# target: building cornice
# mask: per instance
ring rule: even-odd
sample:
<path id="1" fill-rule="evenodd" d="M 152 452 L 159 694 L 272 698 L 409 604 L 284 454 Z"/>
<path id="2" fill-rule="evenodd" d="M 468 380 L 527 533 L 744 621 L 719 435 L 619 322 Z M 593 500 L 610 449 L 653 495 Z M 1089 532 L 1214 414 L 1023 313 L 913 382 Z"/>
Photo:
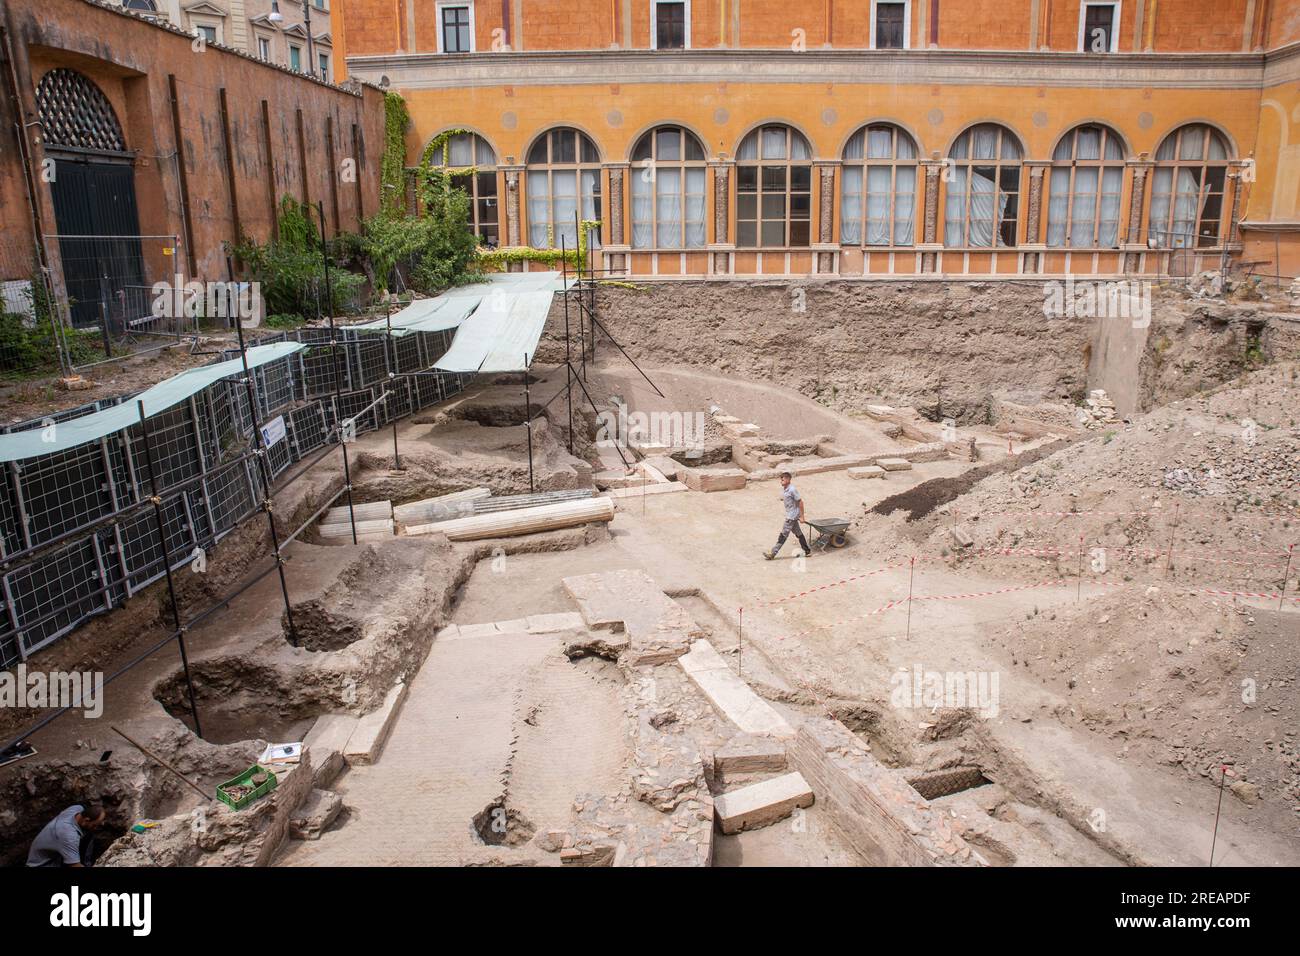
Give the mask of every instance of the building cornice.
<path id="1" fill-rule="evenodd" d="M 501 86 L 598 85 L 656 83 L 801 83 L 860 85 L 875 83 L 1107 88 L 1251 89 L 1290 81 L 1291 74 L 1300 72 L 1300 43 L 1269 53 L 1094 54 L 1004 51 L 743 50 L 519 52 L 458 54 L 453 57 L 432 53 L 347 57 L 349 72 L 374 80 L 386 75 L 394 87 L 414 90 Z"/>

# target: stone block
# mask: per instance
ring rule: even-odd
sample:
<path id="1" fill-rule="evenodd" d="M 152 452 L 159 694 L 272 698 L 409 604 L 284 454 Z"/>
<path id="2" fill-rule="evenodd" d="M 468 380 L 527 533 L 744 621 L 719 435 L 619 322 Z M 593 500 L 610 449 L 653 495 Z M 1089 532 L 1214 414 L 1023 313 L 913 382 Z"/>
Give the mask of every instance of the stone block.
<path id="1" fill-rule="evenodd" d="M 681 475 L 687 487 L 698 492 L 716 492 L 743 489 L 747 482 L 747 472 L 738 468 L 724 468 L 711 470 L 682 468 Z"/>
<path id="2" fill-rule="evenodd" d="M 754 773 L 779 773 L 787 769 L 787 758 L 785 744 L 768 736 L 745 734 L 738 734 L 714 752 L 714 769 L 719 775 Z"/>
<path id="3" fill-rule="evenodd" d="M 533 615 L 526 617 L 528 633 L 539 634 L 557 633 L 565 631 L 582 629 L 584 625 L 581 615 L 575 612 L 565 612 Z"/>
<path id="4" fill-rule="evenodd" d="M 313 789 L 305 800 L 291 815 L 289 821 L 289 835 L 291 839 L 306 840 L 318 840 L 338 816 L 344 806 L 339 794 L 327 790 Z"/>
<path id="5" fill-rule="evenodd" d="M 697 640 L 691 646 L 690 651 L 678 660 L 682 668 L 709 700 L 716 710 L 740 730 L 753 734 L 766 734 L 777 737 L 791 737 L 795 733 L 788 722 L 765 701 L 756 694 L 745 681 L 733 672 L 709 642 L 705 640 Z"/>
<path id="6" fill-rule="evenodd" d="M 848 474 L 850 478 L 859 479 L 880 478 L 886 473 L 884 468 L 873 465 L 868 465 L 864 466 L 852 467 L 848 469 Z"/>
<path id="7" fill-rule="evenodd" d="M 900 457 L 883 457 L 875 459 L 875 464 L 887 471 L 904 471 L 913 469 L 912 462 Z"/>
<path id="8" fill-rule="evenodd" d="M 360 718 L 353 733 L 347 743 L 343 756 L 350 766 L 372 764 L 378 759 L 388 735 L 404 700 L 407 688 L 405 683 L 398 683 L 389 691 L 381 705 L 374 711 Z"/>
<path id="9" fill-rule="evenodd" d="M 731 834 L 766 826 L 790 816 L 795 809 L 811 806 L 814 801 L 813 791 L 800 773 L 793 772 L 716 796 L 714 800 L 715 815 L 719 828 L 723 833 Z"/>
<path id="10" fill-rule="evenodd" d="M 348 742 L 358 725 L 358 718 L 345 714 L 325 714 L 319 717 L 303 741 L 304 751 L 310 752 L 313 771 L 313 787 L 327 788 L 345 765 L 344 755 Z"/>

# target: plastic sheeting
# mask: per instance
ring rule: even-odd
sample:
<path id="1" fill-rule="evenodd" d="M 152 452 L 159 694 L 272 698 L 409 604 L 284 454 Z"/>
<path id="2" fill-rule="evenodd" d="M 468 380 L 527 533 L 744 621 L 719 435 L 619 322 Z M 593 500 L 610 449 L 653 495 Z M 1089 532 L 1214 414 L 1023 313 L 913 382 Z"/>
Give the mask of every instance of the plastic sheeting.
<path id="1" fill-rule="evenodd" d="M 458 330 L 450 348 L 433 366 L 440 370 L 459 373 L 493 373 L 525 371 L 535 354 L 553 299 L 553 291 L 512 292 L 486 297 Z"/>
<path id="2" fill-rule="evenodd" d="M 139 423 L 138 401 L 144 401 L 145 417 L 151 417 L 187 400 L 222 378 L 242 374 L 243 366 L 240 358 L 187 370 L 152 387 L 119 405 L 48 427 L 0 435 L 0 463 L 45 456 L 109 436 Z M 250 348 L 247 353 L 249 369 L 284 358 L 303 349 L 304 345 L 294 342 L 282 342 Z"/>
<path id="3" fill-rule="evenodd" d="M 396 338 L 414 332 L 438 332 L 457 328 L 485 299 L 499 307 L 504 303 L 502 297 L 528 292 L 563 291 L 564 284 L 558 272 L 541 272 L 537 273 L 502 273 L 490 274 L 482 281 L 451 289 L 435 297 L 414 301 L 387 320 L 381 319 L 349 327 L 350 330 L 387 331 L 391 324 L 392 333 Z"/>

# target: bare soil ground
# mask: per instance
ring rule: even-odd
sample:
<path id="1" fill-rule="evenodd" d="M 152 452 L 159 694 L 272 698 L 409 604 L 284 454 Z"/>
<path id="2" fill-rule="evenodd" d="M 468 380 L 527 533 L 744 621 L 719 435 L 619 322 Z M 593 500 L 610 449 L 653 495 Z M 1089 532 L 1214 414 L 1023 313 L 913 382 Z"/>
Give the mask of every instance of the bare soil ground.
<path id="1" fill-rule="evenodd" d="M 187 813 L 197 801 L 107 731 L 111 720 L 155 744 L 208 786 L 244 768 L 269 739 L 295 737 L 320 712 L 368 712 L 399 678 L 411 687 L 380 763 L 347 771 L 336 785 L 347 809 L 318 843 L 290 843 L 282 863 L 556 863 L 556 856 L 527 849 L 508 857 L 484 847 L 473 822 L 509 785 L 517 810 L 537 832 L 574 821 L 578 793 L 620 795 L 629 754 L 621 678 L 600 660 L 569 661 L 556 638 L 435 641 L 438 628 L 574 610 L 562 578 L 601 570 L 643 569 L 684 607 L 737 672 L 788 719 L 833 713 L 910 780 L 953 770 L 977 770 L 974 786 L 932 799 L 994 865 L 1206 864 L 1221 770 L 1230 766 L 1215 864 L 1300 864 L 1296 673 L 1300 659 L 1300 568 L 1285 578 L 1280 564 L 1297 531 L 1297 379 L 1294 365 L 1279 365 L 1062 447 L 1006 459 L 985 425 L 961 427 L 1007 467 L 975 483 L 959 481 L 976 463 L 950 458 L 864 481 L 836 471 L 797 479 L 810 516 L 852 516 L 849 546 L 803 559 L 791 540 L 779 561 L 763 560 L 781 525 L 778 483 L 754 480 L 738 491 L 622 497 L 607 535 L 576 532 L 454 547 L 433 536 L 354 546 L 293 545 L 288 584 L 304 627 L 339 638 L 311 650 L 287 644 L 278 581 L 271 575 L 190 636 L 207 742 L 189 732 L 178 659 L 160 654 L 113 685 L 105 720 L 64 719 L 37 736 L 41 757 L 0 770 L 1 814 L 0 836 L 18 846 L 49 816 L 90 788 L 116 787 L 116 831 L 136 817 Z M 390 432 L 367 435 L 357 445 L 356 499 L 405 501 L 481 485 L 503 495 L 529 488 L 519 384 L 491 381 L 399 428 L 404 471 L 393 471 Z M 722 410 L 786 440 L 826 433 L 847 450 L 881 454 L 902 446 L 881 429 L 786 388 L 685 369 L 654 369 L 663 399 L 622 363 L 601 363 L 589 385 L 599 404 L 618 393 L 636 410 Z M 715 864 L 862 863 L 818 807 L 791 821 L 714 842 Z M 47 660 L 111 668 L 163 628 L 157 591 L 95 625 L 102 644 L 74 638 L 52 646 Z M 568 456 L 567 411 L 559 402 L 532 427 L 536 487 L 586 487 L 597 464 L 583 437 Z M 971 674 L 997 689 L 988 701 L 913 694 L 913 677 Z M 935 505 L 916 519 L 875 506 L 906 491 Z M 292 514 L 308 513 L 339 481 L 332 473 L 296 495 Z M 682 709 L 698 722 L 701 747 L 719 738 L 718 715 Z M 228 546 L 226 560 L 248 570 L 259 534 Z M 208 862 L 247 862 L 233 845 L 209 851 Z M 534 396 L 549 397 L 564 376 L 538 374 Z M 193 862 L 191 846 L 153 862 Z M 593 417 L 584 409 L 576 427 L 589 435 Z M 629 813 L 655 813 L 632 799 Z"/>

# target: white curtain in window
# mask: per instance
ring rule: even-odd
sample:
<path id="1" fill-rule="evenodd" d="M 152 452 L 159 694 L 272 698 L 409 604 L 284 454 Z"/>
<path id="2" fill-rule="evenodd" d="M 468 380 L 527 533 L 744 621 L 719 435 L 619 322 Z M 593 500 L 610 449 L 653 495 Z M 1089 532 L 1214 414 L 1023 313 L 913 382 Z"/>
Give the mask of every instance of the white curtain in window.
<path id="1" fill-rule="evenodd" d="M 998 218 L 995 203 L 1005 204 L 1005 196 L 998 197 L 995 180 L 986 174 L 990 171 L 973 168 L 970 182 L 970 218 L 968 244 L 973 247 L 988 247 L 993 245 L 996 222 Z"/>
<path id="2" fill-rule="evenodd" d="M 472 143 L 472 136 L 465 134 L 460 134 L 451 138 L 448 147 L 448 165 L 454 167 L 465 167 L 474 165 Z"/>
<path id="3" fill-rule="evenodd" d="M 992 159 L 997 157 L 998 129 L 991 127 L 981 127 L 973 131 L 972 136 L 973 149 L 971 155 L 972 159 Z"/>
<path id="4" fill-rule="evenodd" d="M 600 211 L 598 202 L 600 170 L 584 170 L 580 172 L 582 211 L 582 220 L 597 222 L 600 218 Z M 599 228 L 592 228 L 589 238 L 590 243 L 593 248 L 600 246 Z"/>
<path id="5" fill-rule="evenodd" d="M 633 172 L 631 185 L 632 203 L 632 248 L 647 249 L 653 247 L 654 179 L 650 169 L 638 169 Z"/>
<path id="6" fill-rule="evenodd" d="M 864 141 L 865 137 L 864 133 L 860 132 L 851 137 L 845 147 L 843 158 L 847 160 L 863 159 L 864 155 Z"/>
<path id="7" fill-rule="evenodd" d="M 961 247 L 966 244 L 964 230 L 964 207 L 967 188 L 968 172 L 967 167 L 952 167 L 953 177 L 947 186 L 945 209 L 945 226 L 944 241 L 948 247 Z"/>
<path id="8" fill-rule="evenodd" d="M 1118 167 L 1109 167 L 1104 169 L 1102 176 L 1102 190 L 1098 239 L 1098 246 L 1109 248 L 1117 247 L 1118 241 L 1118 231 L 1123 174 L 1123 169 Z"/>
<path id="9" fill-rule="evenodd" d="M 578 208 L 577 189 L 577 172 L 572 170 L 556 170 L 551 173 L 553 194 L 552 204 L 554 219 L 554 247 L 560 247 L 562 240 L 565 248 L 574 249 L 577 245 L 577 233 L 575 217 Z"/>
<path id="10" fill-rule="evenodd" d="M 1077 167 L 1074 172 L 1074 185 L 1069 243 L 1073 248 L 1088 248 L 1093 246 L 1094 238 L 1095 213 L 1097 200 L 1098 175 L 1099 171 L 1097 167 Z"/>
<path id="11" fill-rule="evenodd" d="M 786 158 L 786 129 L 778 128 L 763 128 L 762 133 L 762 158 L 766 160 Z"/>
<path id="12" fill-rule="evenodd" d="M 1046 243 L 1049 247 L 1063 247 L 1066 243 L 1066 231 L 1069 214 L 1069 187 L 1070 169 L 1066 167 L 1059 167 L 1051 170 L 1050 179 L 1047 234 Z"/>
<path id="13" fill-rule="evenodd" d="M 550 221 L 549 187 L 547 173 L 543 171 L 529 171 L 527 175 L 527 189 L 529 232 L 529 244 L 534 248 L 545 248 L 549 247 L 548 236 L 548 228 Z"/>
<path id="14" fill-rule="evenodd" d="M 1173 245 L 1178 248 L 1194 246 L 1196 241 L 1195 230 L 1200 189 L 1200 168 L 1179 168 L 1177 172 L 1172 235 Z"/>
<path id="15" fill-rule="evenodd" d="M 913 241 L 913 225 L 915 205 L 915 189 L 916 167 L 901 167 L 896 170 L 895 183 L 894 242 L 898 245 L 911 245 Z"/>
<path id="16" fill-rule="evenodd" d="M 867 157 L 875 159 L 888 159 L 893 158 L 893 137 L 891 129 L 872 129 L 867 132 Z"/>
<path id="17" fill-rule="evenodd" d="M 705 213 L 705 195 L 706 169 L 697 167 L 686 169 L 686 223 L 685 238 L 687 248 L 703 248 L 706 244 Z"/>
<path id="18" fill-rule="evenodd" d="M 682 244 L 681 185 L 681 170 L 674 168 L 662 168 L 657 171 L 656 188 L 657 243 L 659 247 L 669 249 L 680 248 Z"/>
<path id="19" fill-rule="evenodd" d="M 862 218 L 862 190 L 863 168 L 856 166 L 846 166 L 842 168 L 841 187 L 841 243 L 859 245 L 862 240 L 861 222 Z"/>
<path id="20" fill-rule="evenodd" d="M 890 215 L 890 188 L 891 168 L 887 166 L 871 166 L 867 168 L 866 197 L 866 245 L 889 245 L 891 226 Z"/>
<path id="21" fill-rule="evenodd" d="M 1149 236 L 1159 247 L 1169 247 L 1167 228 L 1171 195 L 1172 169 L 1155 169 L 1153 179 L 1150 218 Z"/>

